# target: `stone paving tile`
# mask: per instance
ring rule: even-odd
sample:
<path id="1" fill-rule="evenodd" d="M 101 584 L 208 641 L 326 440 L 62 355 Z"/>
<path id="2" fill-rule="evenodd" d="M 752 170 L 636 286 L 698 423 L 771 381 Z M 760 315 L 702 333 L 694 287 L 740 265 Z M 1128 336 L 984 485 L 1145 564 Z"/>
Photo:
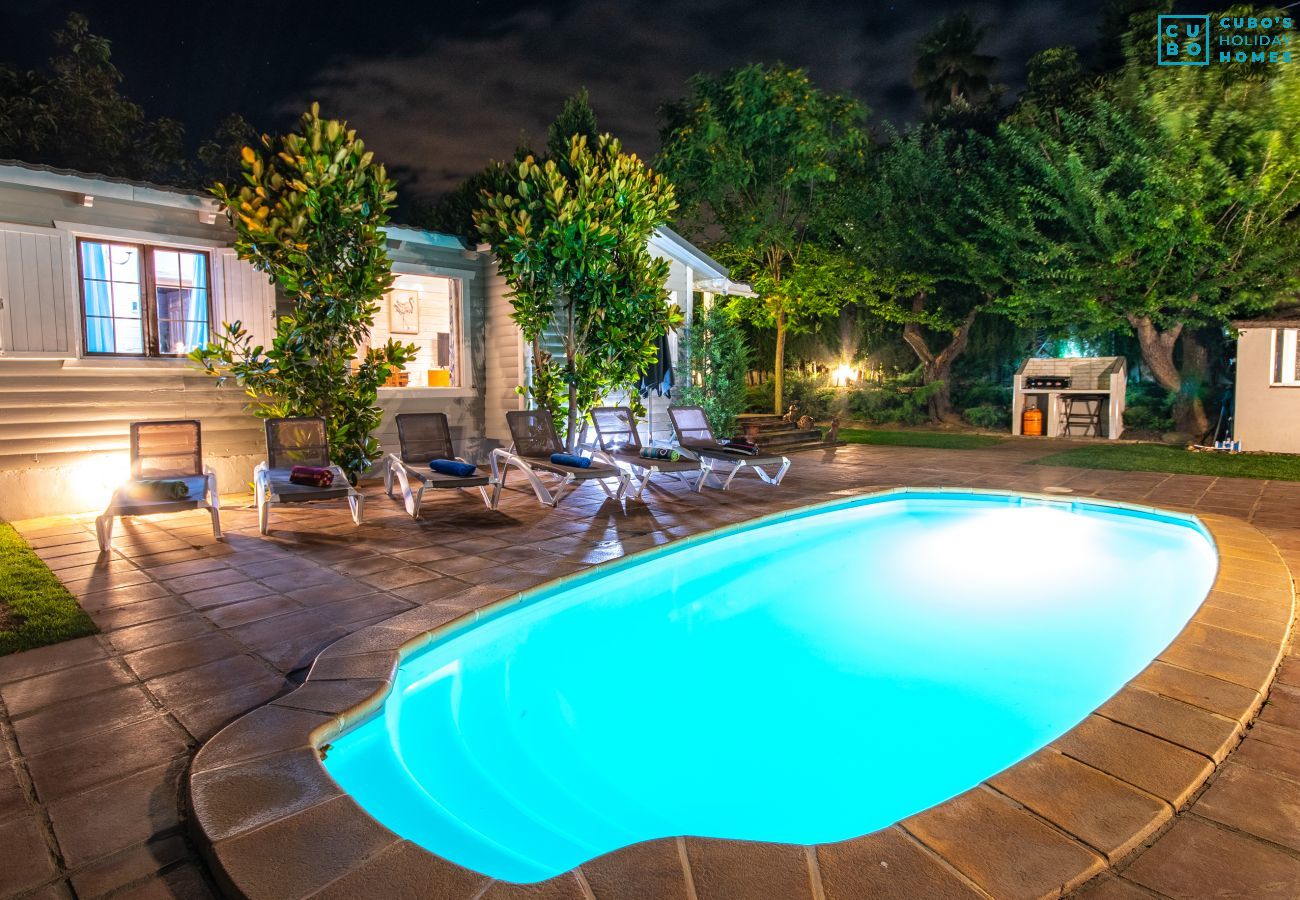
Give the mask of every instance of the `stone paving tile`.
<path id="1" fill-rule="evenodd" d="M 106 653 L 96 637 L 91 636 L 9 655 L 0 658 L 0 684 L 19 680 L 49 673 L 75 665 L 86 663 L 105 658 Z"/>
<path id="2" fill-rule="evenodd" d="M 1258 900 L 1293 900 L 1300 895 L 1300 860 L 1282 850 L 1191 817 L 1184 817 L 1124 871 L 1124 877 L 1173 900 L 1202 900 L 1213 897 Z"/>
<path id="3" fill-rule="evenodd" d="M 40 801 L 49 803 L 98 785 L 172 760 L 187 754 L 190 748 L 184 734 L 161 715 L 97 733 L 83 740 L 27 757 L 25 761 Z"/>
<path id="4" fill-rule="evenodd" d="M 241 646 L 234 640 L 221 633 L 211 632 L 204 635 L 171 643 L 164 644 L 126 654 L 123 659 L 137 677 L 144 680 L 237 655 L 242 651 Z"/>
<path id="5" fill-rule="evenodd" d="M 59 871 L 44 838 L 44 829 L 35 815 L 24 815 L 0 824 L 0 890 L 7 897 L 33 888 L 54 877 Z"/>
<path id="6" fill-rule="evenodd" d="M 826 900 L 858 900 L 865 897 L 874 900 L 911 900 L 922 897 L 932 900 L 975 900 L 986 896 L 963 876 L 901 829 L 892 827 L 852 841 L 821 845 L 816 849 L 821 881 Z"/>
<path id="7" fill-rule="evenodd" d="M 47 809 L 65 863 L 73 868 L 180 827 L 178 803 L 180 780 L 184 767 L 182 760 L 148 769 L 129 777 L 50 804 Z"/>
<path id="8" fill-rule="evenodd" d="M 270 673 L 265 665 L 251 656 L 241 655 L 219 660 L 192 668 L 158 677 L 146 682 L 148 689 L 167 707 L 182 706 L 200 701 L 218 692 L 266 678 Z"/>
<path id="9" fill-rule="evenodd" d="M 1142 844 L 1148 836 L 1172 817 L 1173 811 L 1168 803 L 1049 748 L 988 780 L 993 787 L 1109 858 L 1113 863 Z"/>
<path id="10" fill-rule="evenodd" d="M 1300 785 L 1260 770 L 1230 762 L 1218 771 L 1206 792 L 1199 798 L 1195 808 L 1197 814 L 1239 831 L 1245 832 L 1300 852 Z"/>
<path id="11" fill-rule="evenodd" d="M 133 684 L 63 702 L 12 720 L 12 726 L 19 746 L 23 753 L 30 755 L 79 740 L 87 736 L 119 725 L 138 721 L 155 715 L 159 711 L 143 688 Z"/>
<path id="12" fill-rule="evenodd" d="M 0 686 L 0 697 L 11 715 L 20 716 L 63 700 L 70 699 L 131 683 L 133 679 L 117 660 L 101 659 Z"/>
<path id="13" fill-rule="evenodd" d="M 1190 785 L 1199 784 L 1212 770 L 1211 759 L 1100 716 L 1091 715 L 1073 730 L 1057 740 L 1052 746 L 1069 756 L 1163 799 L 1179 809 L 1191 795 Z"/>
<path id="14" fill-rule="evenodd" d="M 194 638 L 215 633 L 211 623 L 197 614 L 188 614 L 116 630 L 108 633 L 107 640 L 113 648 L 124 654 L 143 650 L 160 645 Z"/>
<path id="15" fill-rule="evenodd" d="M 1004 798 L 984 788 L 977 788 L 903 821 L 902 826 L 991 895 L 1008 900 L 1042 897 L 1049 888 L 1069 890 L 1103 869 L 1104 859 Z"/>
<path id="16" fill-rule="evenodd" d="M 71 881 L 79 897 L 98 897 L 158 873 L 161 869 L 189 859 L 190 851 L 185 842 L 180 836 L 169 836 L 151 842 L 135 845 L 89 865 L 72 874 Z"/>
<path id="17" fill-rule="evenodd" d="M 1096 711 L 1098 715 L 1135 727 L 1175 744 L 1196 752 L 1220 762 L 1236 744 L 1242 732 L 1237 719 L 1224 717 L 1178 700 L 1133 687 L 1126 687 Z"/>

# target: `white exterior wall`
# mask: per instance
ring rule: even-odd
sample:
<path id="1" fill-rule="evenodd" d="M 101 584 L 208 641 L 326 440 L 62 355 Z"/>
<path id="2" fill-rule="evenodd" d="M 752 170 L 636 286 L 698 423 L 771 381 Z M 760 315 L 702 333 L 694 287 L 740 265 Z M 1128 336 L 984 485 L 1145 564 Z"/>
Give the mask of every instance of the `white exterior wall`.
<path id="1" fill-rule="evenodd" d="M 1273 328 L 1242 325 L 1238 344 L 1235 399 L 1234 438 L 1240 441 L 1243 450 L 1288 453 L 1300 453 L 1300 386 L 1271 384 L 1272 373 L 1274 333 Z"/>
<path id="2" fill-rule="evenodd" d="M 484 401 L 485 420 L 484 433 L 487 440 L 506 446 L 510 441 L 505 416 L 506 411 L 526 408 L 526 399 L 515 390 L 526 381 L 525 346 L 519 328 L 510 317 L 512 310 L 509 291 L 490 254 L 485 252 L 485 298 L 486 320 L 484 351 L 485 382 Z"/>

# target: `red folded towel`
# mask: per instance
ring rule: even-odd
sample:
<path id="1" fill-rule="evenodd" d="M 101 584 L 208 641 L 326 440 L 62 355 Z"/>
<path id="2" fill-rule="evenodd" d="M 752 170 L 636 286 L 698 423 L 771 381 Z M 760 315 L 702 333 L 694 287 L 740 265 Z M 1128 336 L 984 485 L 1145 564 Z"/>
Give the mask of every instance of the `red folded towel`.
<path id="1" fill-rule="evenodd" d="M 759 447 L 755 444 L 742 438 L 735 438 L 724 443 L 724 447 L 729 451 L 749 455 L 753 455 L 757 454 Z"/>
<path id="2" fill-rule="evenodd" d="M 294 484 L 324 488 L 332 485 L 334 478 L 334 473 L 329 467 L 293 466 L 290 473 L 289 481 Z"/>

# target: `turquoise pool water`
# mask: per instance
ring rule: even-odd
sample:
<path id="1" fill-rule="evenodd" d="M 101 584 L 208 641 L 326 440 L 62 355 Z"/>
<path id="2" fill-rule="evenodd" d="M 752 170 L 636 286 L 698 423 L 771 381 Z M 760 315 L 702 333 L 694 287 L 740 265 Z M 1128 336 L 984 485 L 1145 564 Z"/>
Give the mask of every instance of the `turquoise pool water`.
<path id="1" fill-rule="evenodd" d="M 383 713 L 335 742 L 324 761 L 329 772 L 369 813 L 398 834 L 468 868 L 517 883 L 541 880 L 632 842 L 679 834 L 808 844 L 846 839 L 876 830 L 958 794 L 1030 754 L 1072 727 L 1138 673 L 1174 638 L 1202 602 L 1215 576 L 1218 556 L 1205 530 L 1193 519 L 1119 507 L 978 493 L 908 492 L 857 498 L 788 513 L 603 567 L 529 594 L 527 602 L 443 639 L 404 661 Z"/>

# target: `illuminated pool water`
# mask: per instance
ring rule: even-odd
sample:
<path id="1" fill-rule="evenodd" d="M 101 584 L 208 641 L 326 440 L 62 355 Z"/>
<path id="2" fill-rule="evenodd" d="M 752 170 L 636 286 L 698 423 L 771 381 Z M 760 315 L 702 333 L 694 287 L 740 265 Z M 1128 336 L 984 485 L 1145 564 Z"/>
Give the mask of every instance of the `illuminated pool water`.
<path id="1" fill-rule="evenodd" d="M 1207 532 L 1194 519 L 1121 507 L 980 493 L 906 492 L 851 499 L 785 514 L 662 548 L 532 592 L 524 604 L 450 636 L 404 661 L 382 714 L 335 742 L 324 762 L 329 772 L 367 811 L 393 831 L 463 866 L 509 881 L 538 881 L 629 843 L 678 834 L 810 844 L 850 838 L 881 828 L 962 792 L 1035 751 L 1075 725 L 1145 667 L 1191 618 L 1213 582 L 1218 558 Z"/>

